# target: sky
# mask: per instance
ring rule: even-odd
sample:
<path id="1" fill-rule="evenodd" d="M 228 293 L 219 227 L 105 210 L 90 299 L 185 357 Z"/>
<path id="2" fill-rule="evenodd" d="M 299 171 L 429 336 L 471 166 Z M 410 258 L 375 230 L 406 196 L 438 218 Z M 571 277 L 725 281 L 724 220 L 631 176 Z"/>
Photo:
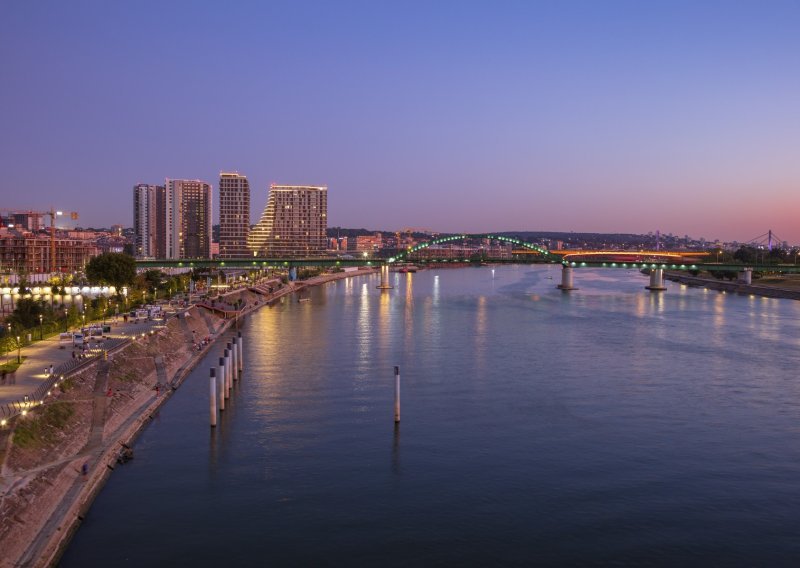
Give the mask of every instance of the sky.
<path id="1" fill-rule="evenodd" d="M 330 226 L 394 230 L 410 227 L 450 232 L 549 231 L 646 233 L 650 231 L 745 242 L 772 229 L 781 239 L 800 244 L 800 23 L 800 1 L 449 1 L 294 1 L 290 2 L 58 1 L 0 0 L 0 208 L 77 210 L 80 226 L 132 225 L 132 185 L 163 182 L 165 177 L 203 179 L 217 188 L 219 171 L 238 171 L 250 178 L 253 222 L 261 215 L 270 183 L 328 185 Z"/>

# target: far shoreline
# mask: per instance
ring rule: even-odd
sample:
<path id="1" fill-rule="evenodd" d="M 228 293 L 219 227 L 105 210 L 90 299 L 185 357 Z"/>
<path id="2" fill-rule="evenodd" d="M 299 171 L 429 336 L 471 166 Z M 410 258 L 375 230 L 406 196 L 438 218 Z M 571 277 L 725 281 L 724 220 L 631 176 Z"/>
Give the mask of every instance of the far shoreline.
<path id="1" fill-rule="evenodd" d="M 751 284 L 746 284 L 734 281 L 726 281 L 713 278 L 708 278 L 677 272 L 665 272 L 664 277 L 668 280 L 692 287 L 698 287 L 730 293 L 734 293 L 742 295 L 751 295 L 772 298 L 796 300 L 800 300 L 800 290 L 794 290 L 775 286 Z"/>

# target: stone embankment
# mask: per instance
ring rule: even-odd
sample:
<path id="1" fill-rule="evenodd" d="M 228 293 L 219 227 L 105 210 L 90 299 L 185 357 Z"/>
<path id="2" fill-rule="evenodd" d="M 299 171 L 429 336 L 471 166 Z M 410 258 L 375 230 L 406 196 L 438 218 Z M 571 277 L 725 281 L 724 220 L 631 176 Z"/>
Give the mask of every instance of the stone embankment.
<path id="1" fill-rule="evenodd" d="M 233 318 L 226 313 L 195 306 L 167 322 L 165 326 L 152 334 L 138 338 L 105 359 L 97 359 L 75 370 L 62 382 L 44 404 L 17 418 L 11 428 L 0 430 L 0 566 L 49 566 L 55 563 L 121 456 L 133 443 L 137 435 L 201 359 L 239 318 L 298 290 L 342 278 L 373 272 L 369 271 L 331 274 L 277 288 L 257 290 L 244 288 L 230 292 L 217 300 L 227 306 L 238 306 Z"/>
<path id="2" fill-rule="evenodd" d="M 712 278 L 697 277 L 679 272 L 667 272 L 664 277 L 669 280 L 690 286 L 703 287 L 714 290 L 722 291 L 746 295 L 754 295 L 775 298 L 800 300 L 800 291 L 770 286 L 760 286 L 756 284 L 748 284 L 732 281 L 725 281 Z"/>

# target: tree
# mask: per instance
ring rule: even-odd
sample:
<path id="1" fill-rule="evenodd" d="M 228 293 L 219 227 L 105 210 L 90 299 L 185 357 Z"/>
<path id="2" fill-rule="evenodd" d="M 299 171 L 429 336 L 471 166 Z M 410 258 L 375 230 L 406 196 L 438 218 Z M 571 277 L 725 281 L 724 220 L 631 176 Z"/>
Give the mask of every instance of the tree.
<path id="1" fill-rule="evenodd" d="M 39 324 L 39 315 L 45 316 L 47 309 L 43 302 L 34 300 L 29 298 L 22 298 L 17 301 L 16 306 L 14 311 L 8 319 L 9 322 L 18 327 L 27 329 L 32 328 Z"/>
<path id="2" fill-rule="evenodd" d="M 734 259 L 740 262 L 747 264 L 753 264 L 757 263 L 759 255 L 759 250 L 754 247 L 746 245 L 742 245 L 733 255 Z"/>
<path id="3" fill-rule="evenodd" d="M 104 253 L 91 259 L 86 266 L 86 274 L 90 282 L 102 284 L 112 285 L 119 289 L 124 286 L 132 284 L 136 276 L 136 265 L 133 257 L 123 253 Z"/>

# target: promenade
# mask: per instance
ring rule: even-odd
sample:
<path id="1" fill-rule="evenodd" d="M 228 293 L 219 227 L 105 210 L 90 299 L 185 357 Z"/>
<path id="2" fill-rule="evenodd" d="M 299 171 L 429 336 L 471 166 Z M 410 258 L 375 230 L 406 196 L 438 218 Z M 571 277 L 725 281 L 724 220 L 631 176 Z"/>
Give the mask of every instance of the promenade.
<path id="1" fill-rule="evenodd" d="M 0 418 L 4 417 L 2 409 L 6 406 L 30 396 L 51 378 L 46 372 L 52 364 L 55 376 L 76 368 L 82 362 L 89 363 L 95 359 L 91 357 L 83 360 L 73 358 L 73 351 L 79 351 L 69 342 L 62 343 L 57 335 L 41 341 L 37 341 L 20 349 L 19 354 L 24 360 L 15 372 L 6 374 L 5 382 L 0 382 Z M 111 332 L 104 335 L 103 341 L 94 341 L 89 344 L 91 350 L 95 350 L 114 347 L 120 344 L 126 339 L 139 334 L 149 332 L 154 326 L 164 322 L 159 321 L 123 322 L 121 317 L 117 323 L 107 320 L 105 325 L 111 326 Z M 16 349 L 5 355 L 5 360 L 13 360 L 19 355 Z"/>

